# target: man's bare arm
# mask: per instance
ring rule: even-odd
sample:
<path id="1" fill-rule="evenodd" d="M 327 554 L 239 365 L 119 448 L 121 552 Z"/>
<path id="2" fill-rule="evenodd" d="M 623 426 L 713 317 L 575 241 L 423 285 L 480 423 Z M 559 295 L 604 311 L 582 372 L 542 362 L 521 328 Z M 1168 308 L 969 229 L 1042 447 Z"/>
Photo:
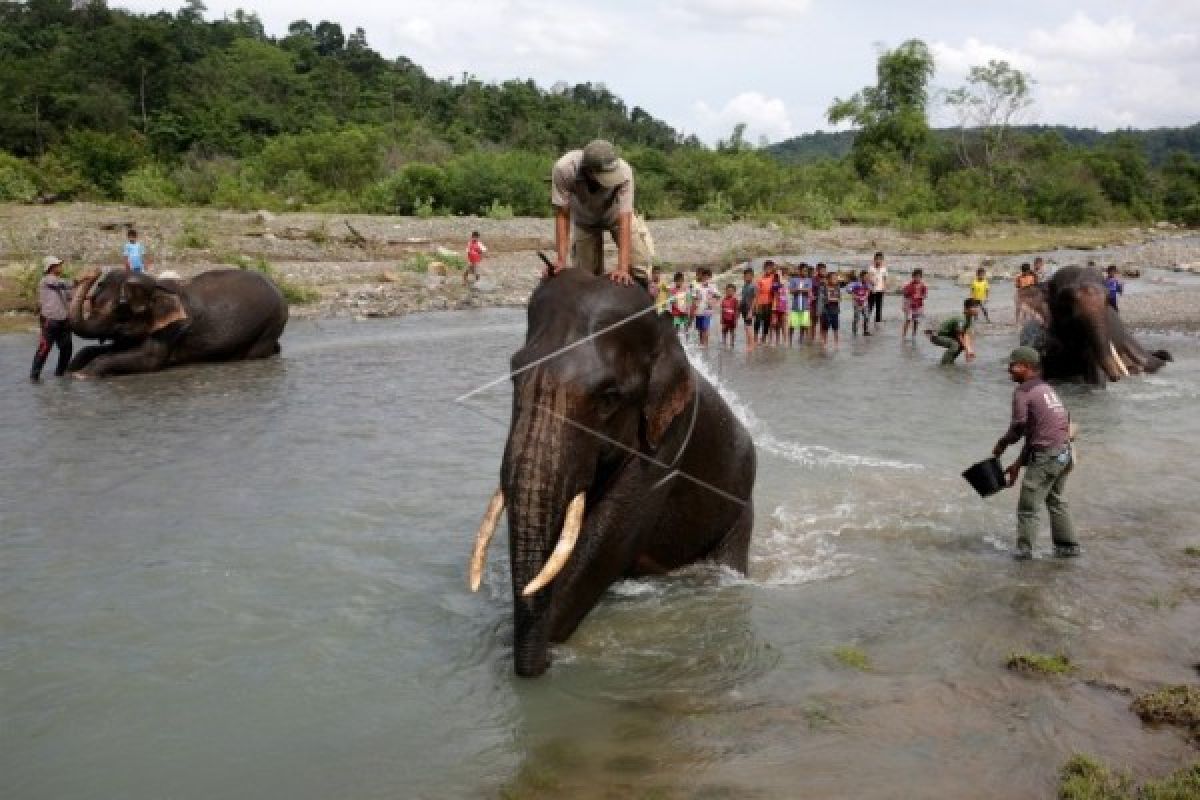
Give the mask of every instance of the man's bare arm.
<path id="1" fill-rule="evenodd" d="M 632 212 L 623 212 L 618 215 L 617 258 L 616 270 L 610 275 L 611 279 L 618 283 L 627 284 L 631 283 L 632 217 Z"/>
<path id="2" fill-rule="evenodd" d="M 571 220 L 569 207 L 555 207 L 555 242 L 557 271 L 565 267 L 567 263 L 568 253 L 570 242 L 570 234 Z"/>

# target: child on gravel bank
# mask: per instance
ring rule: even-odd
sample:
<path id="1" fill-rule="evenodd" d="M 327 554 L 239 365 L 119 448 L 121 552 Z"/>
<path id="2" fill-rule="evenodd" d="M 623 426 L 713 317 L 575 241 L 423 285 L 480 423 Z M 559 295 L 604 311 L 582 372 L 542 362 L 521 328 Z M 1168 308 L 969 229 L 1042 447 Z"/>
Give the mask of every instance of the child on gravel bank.
<path id="1" fill-rule="evenodd" d="M 468 265 L 463 277 L 464 285 L 470 287 L 480 279 L 479 267 L 488 249 L 481 240 L 479 231 L 473 231 L 466 247 L 466 253 Z"/>
<path id="2" fill-rule="evenodd" d="M 1115 311 L 1119 311 L 1118 306 L 1118 295 L 1123 294 L 1123 284 L 1117 276 L 1117 267 L 1111 264 L 1107 269 L 1107 274 L 1105 282 L 1107 296 L 1106 301 Z"/>

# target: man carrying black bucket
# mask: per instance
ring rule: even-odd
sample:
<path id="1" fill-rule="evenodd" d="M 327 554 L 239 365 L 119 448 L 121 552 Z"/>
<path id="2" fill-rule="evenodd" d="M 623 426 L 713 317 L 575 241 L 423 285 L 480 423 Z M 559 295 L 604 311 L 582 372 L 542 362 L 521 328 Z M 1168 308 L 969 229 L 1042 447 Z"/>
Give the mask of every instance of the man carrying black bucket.
<path id="1" fill-rule="evenodd" d="M 1006 471 L 1008 485 L 1014 485 L 1021 467 L 1025 467 L 1017 511 L 1017 543 L 1014 559 L 1025 560 L 1032 558 L 1033 543 L 1038 527 L 1038 507 L 1044 501 L 1049 512 L 1055 556 L 1072 557 L 1080 553 L 1064 492 L 1066 481 L 1073 463 L 1071 447 L 1069 414 L 1055 390 L 1041 378 L 1039 353 L 1031 347 L 1019 347 L 1010 354 L 1008 369 L 1011 379 L 1018 384 L 1013 394 L 1012 419 L 1009 429 L 996 443 L 993 454 L 998 458 L 1008 446 L 1024 438 L 1025 443 L 1020 456 Z"/>

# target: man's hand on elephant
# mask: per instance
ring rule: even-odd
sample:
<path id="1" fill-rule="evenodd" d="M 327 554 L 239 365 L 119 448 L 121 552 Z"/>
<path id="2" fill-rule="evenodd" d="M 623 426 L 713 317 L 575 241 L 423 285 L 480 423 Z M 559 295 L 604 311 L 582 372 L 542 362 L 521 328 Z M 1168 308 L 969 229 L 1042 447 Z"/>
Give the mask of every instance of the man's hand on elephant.
<path id="1" fill-rule="evenodd" d="M 619 285 L 627 286 L 632 285 L 633 281 L 632 275 L 629 269 L 621 269 L 619 268 L 609 274 L 609 279 Z"/>

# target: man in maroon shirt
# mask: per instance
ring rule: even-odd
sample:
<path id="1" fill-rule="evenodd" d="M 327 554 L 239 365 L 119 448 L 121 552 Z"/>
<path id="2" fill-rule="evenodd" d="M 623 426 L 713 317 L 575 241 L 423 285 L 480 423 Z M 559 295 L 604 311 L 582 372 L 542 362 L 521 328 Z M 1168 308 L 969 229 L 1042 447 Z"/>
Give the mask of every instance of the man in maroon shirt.
<path id="1" fill-rule="evenodd" d="M 1018 384 L 1013 394 L 1012 419 L 1009 429 L 996 443 L 993 453 L 997 458 L 1011 445 L 1024 438 L 1025 443 L 1020 456 L 1006 471 L 1009 486 L 1014 484 L 1022 466 L 1026 468 L 1018 503 L 1017 546 L 1013 557 L 1023 561 L 1032 558 L 1032 548 L 1038 526 L 1038 508 L 1044 501 L 1049 512 L 1055 555 L 1059 557 L 1078 556 L 1079 550 L 1064 491 L 1073 462 L 1071 447 L 1069 414 L 1054 389 L 1040 378 L 1040 355 L 1031 347 L 1019 347 L 1010 354 L 1008 369 L 1011 379 Z"/>

